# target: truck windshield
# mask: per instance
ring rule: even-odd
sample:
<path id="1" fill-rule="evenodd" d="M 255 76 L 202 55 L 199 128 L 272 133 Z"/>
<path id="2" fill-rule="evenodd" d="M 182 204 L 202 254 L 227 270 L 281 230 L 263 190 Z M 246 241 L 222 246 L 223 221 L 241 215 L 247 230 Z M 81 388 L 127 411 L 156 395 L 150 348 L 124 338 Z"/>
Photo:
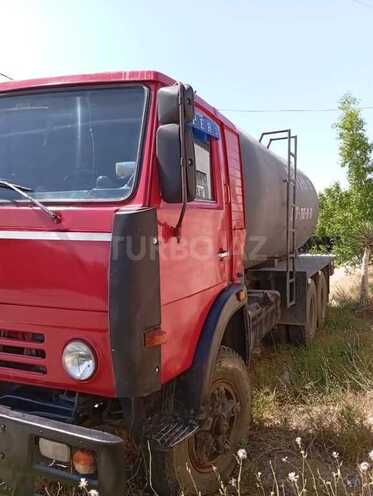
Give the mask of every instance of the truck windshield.
<path id="1" fill-rule="evenodd" d="M 0 97 L 0 179 L 27 186 L 33 190 L 29 194 L 40 200 L 95 200 L 127 198 L 133 190 L 139 163 L 141 138 L 146 104 L 146 88 L 138 86 L 123 88 L 76 89 L 60 91 L 38 92 Z M 0 190 L 0 199 L 14 200 L 19 196 L 12 190 Z"/>

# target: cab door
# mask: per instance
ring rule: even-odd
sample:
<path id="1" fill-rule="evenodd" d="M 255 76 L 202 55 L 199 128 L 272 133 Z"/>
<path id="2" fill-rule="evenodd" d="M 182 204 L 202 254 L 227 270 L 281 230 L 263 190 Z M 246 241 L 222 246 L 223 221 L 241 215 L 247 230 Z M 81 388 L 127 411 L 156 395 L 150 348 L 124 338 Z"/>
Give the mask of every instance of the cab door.
<path id="1" fill-rule="evenodd" d="M 161 298 L 162 308 L 162 328 L 167 334 L 167 342 L 162 349 L 162 379 L 166 381 L 179 374 L 190 366 L 198 339 L 203 325 L 213 301 L 230 280 L 230 263 L 231 259 L 229 234 L 230 226 L 228 207 L 224 193 L 226 180 L 223 142 L 219 124 L 199 108 L 193 123 L 193 129 L 197 175 L 197 195 L 195 200 L 187 204 L 179 242 L 172 234 L 172 227 L 176 225 L 181 211 L 181 204 L 171 204 L 161 201 L 158 216 L 160 247 Z"/>

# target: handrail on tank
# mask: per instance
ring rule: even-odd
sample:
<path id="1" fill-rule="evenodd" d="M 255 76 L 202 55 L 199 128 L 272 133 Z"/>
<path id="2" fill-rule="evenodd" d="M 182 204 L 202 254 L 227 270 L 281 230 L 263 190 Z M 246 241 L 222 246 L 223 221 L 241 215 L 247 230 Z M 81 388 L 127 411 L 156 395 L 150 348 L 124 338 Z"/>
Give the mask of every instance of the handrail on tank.
<path id="1" fill-rule="evenodd" d="M 290 129 L 282 129 L 284 130 L 280 130 L 263 132 L 260 137 L 259 142 L 261 143 L 264 137 L 267 136 L 277 134 L 282 134 L 286 133 L 288 135 L 287 137 L 275 138 L 270 139 L 268 144 L 267 145 L 267 149 L 268 149 L 272 141 L 276 140 L 287 139 L 292 138 Z"/>
<path id="2" fill-rule="evenodd" d="M 259 138 L 260 144 L 265 136 L 284 135 L 279 137 L 270 137 L 267 144 L 267 150 L 274 141 L 286 140 L 288 142 L 287 161 L 287 169 L 286 192 L 286 237 L 287 247 L 286 270 L 286 293 L 287 307 L 289 308 L 295 304 L 296 292 L 295 286 L 296 282 L 296 267 L 295 263 L 296 259 L 296 204 L 297 162 L 297 135 L 293 135 L 291 129 L 263 132 Z M 293 174 L 292 171 L 292 158 L 293 160 Z M 292 151 L 292 143 L 294 146 L 294 151 Z"/>
<path id="3" fill-rule="evenodd" d="M 269 149 L 272 142 L 277 141 L 283 140 L 287 140 L 288 138 L 288 136 L 283 136 L 285 137 L 274 138 L 270 138 L 270 139 L 267 145 L 267 149 Z M 298 135 L 292 135 L 291 134 L 290 139 L 296 140 L 297 136 Z M 290 154 L 293 159 L 295 159 L 295 153 L 290 151 Z"/>

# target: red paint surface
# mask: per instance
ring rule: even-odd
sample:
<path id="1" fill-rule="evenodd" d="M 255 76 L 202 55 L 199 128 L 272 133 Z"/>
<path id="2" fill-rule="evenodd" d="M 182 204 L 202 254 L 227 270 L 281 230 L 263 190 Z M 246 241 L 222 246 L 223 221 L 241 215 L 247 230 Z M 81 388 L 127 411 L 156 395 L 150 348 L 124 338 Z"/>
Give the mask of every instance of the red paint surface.
<path id="1" fill-rule="evenodd" d="M 19 90 L 77 85 L 121 84 L 140 82 L 149 86 L 152 96 L 142 159 L 141 174 L 137 191 L 130 200 L 112 203 L 73 204 L 59 203 L 50 206 L 62 213 L 63 221 L 57 227 L 35 207 L 0 205 L 0 230 L 86 232 L 111 233 L 114 211 L 127 206 L 153 206 L 157 208 L 160 249 L 162 328 L 167 334 L 167 343 L 162 346 L 162 382 L 167 382 L 190 366 L 208 312 L 217 296 L 242 270 L 241 253 L 245 234 L 242 201 L 241 167 L 237 133 L 233 125 L 213 108 L 200 99 L 196 99 L 199 111 L 214 119 L 221 131 L 221 139 L 212 143 L 213 175 L 215 198 L 213 202 L 196 201 L 188 204 L 180 244 L 170 234 L 180 214 L 180 205 L 168 205 L 160 199 L 155 151 L 156 110 L 155 94 L 159 86 L 173 83 L 172 79 L 154 71 L 138 71 L 63 77 L 26 81 L 13 81 L 0 83 L 0 92 L 15 92 Z M 110 246 L 109 242 L 20 240 L 0 239 L 0 329 L 44 333 L 47 374 L 43 376 L 17 370 L 8 371 L 0 367 L 0 380 L 33 384 L 108 396 L 115 395 L 108 325 L 108 277 Z M 63 348 L 70 339 L 83 338 L 96 350 L 99 368 L 93 378 L 83 383 L 78 383 L 69 378 L 62 368 L 61 357 Z M 230 256 L 221 261 L 218 256 L 218 251 L 230 251 Z M 226 189 L 230 185 L 230 200 Z"/>
<path id="2" fill-rule="evenodd" d="M 245 239 L 244 199 L 243 174 L 238 134 L 225 126 L 224 133 L 224 139 L 226 155 L 229 185 L 230 205 L 231 228 L 232 244 L 232 266 L 233 280 L 237 280 L 240 278 L 239 274 L 243 274 L 243 265 L 242 256 Z"/>
<path id="3" fill-rule="evenodd" d="M 107 311 L 107 270 L 110 252 L 110 242 L 74 241 L 14 240 L 0 239 L 0 260 L 9 260 L 13 262 L 0 264 L 0 302 L 10 304 L 42 307 L 63 308 L 98 311 Z"/>
<path id="4" fill-rule="evenodd" d="M 113 373 L 110 357 L 110 348 L 107 332 L 107 316 L 106 312 L 100 312 L 65 309 L 61 309 L 21 305 L 0 304 L 0 328 L 12 331 L 24 331 L 44 334 L 45 340 L 41 347 L 46 351 L 46 358 L 38 361 L 30 357 L 33 364 L 37 363 L 46 367 L 48 373 L 44 375 L 16 370 L 0 368 L 0 376 L 1 380 L 27 384 L 39 384 L 43 386 L 73 390 L 106 396 L 115 396 Z M 67 342 L 76 338 L 83 339 L 94 348 L 97 354 L 98 369 L 92 378 L 84 383 L 80 383 L 69 378 L 63 369 L 61 359 L 63 349 Z"/>

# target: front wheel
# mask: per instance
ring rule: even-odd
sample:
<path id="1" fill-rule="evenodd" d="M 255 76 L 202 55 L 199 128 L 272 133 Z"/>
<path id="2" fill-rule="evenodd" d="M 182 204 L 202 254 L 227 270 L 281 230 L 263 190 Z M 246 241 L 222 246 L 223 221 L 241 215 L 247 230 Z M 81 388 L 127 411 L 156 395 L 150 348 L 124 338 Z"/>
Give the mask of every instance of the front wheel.
<path id="1" fill-rule="evenodd" d="M 213 379 L 210 386 L 208 403 L 205 410 L 205 419 L 201 429 L 192 437 L 166 452 L 153 452 L 151 461 L 152 472 L 156 476 L 151 482 L 155 490 L 162 496 L 179 494 L 181 489 L 185 494 L 196 493 L 196 488 L 202 494 L 213 493 L 217 491 L 219 486 L 218 475 L 224 480 L 228 479 L 235 467 L 236 461 L 234 455 L 240 444 L 246 437 L 250 423 L 251 393 L 249 376 L 247 368 L 241 357 L 230 348 L 222 347 L 219 352 Z"/>

